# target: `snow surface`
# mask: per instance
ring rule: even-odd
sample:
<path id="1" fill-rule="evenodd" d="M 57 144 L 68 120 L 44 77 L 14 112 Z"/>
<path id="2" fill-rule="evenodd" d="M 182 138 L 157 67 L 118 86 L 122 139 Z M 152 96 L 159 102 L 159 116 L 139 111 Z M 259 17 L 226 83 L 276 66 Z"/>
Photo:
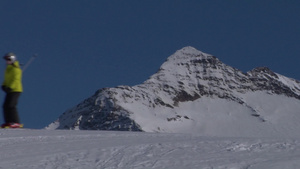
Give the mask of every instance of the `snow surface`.
<path id="1" fill-rule="evenodd" d="M 128 132 L 104 131 L 36 130 L 24 129 L 2 129 L 0 132 L 0 169 L 71 169 L 113 169 L 117 168 L 128 169 L 148 168 L 181 169 L 197 168 L 202 169 L 274 169 L 296 169 L 300 168 L 300 137 L 219 137 L 203 136 L 195 134 Z"/>

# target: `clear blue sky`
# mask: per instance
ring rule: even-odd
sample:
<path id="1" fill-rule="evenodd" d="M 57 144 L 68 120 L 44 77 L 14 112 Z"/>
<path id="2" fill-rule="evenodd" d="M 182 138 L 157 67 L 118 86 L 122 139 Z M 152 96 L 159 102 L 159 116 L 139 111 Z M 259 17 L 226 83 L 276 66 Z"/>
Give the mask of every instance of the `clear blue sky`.
<path id="1" fill-rule="evenodd" d="M 153 0 L 33 0 L 0 0 L 0 54 L 3 55 L 8 52 L 16 53 L 20 62 L 25 63 L 36 52 L 39 56 L 23 74 L 24 92 L 20 98 L 19 109 L 21 120 L 28 128 L 42 128 L 55 120 L 66 110 L 76 105 L 93 94 L 97 90 L 104 87 L 114 87 L 120 85 L 133 85 L 140 84 L 157 71 L 163 62 L 176 51 L 186 46 L 192 46 L 204 52 L 212 54 L 227 64 L 245 72 L 260 66 L 266 66 L 278 73 L 300 80 L 300 0 Z M 4 60 L 0 71 L 6 69 Z M 0 92 L 0 97 L 3 101 L 4 93 Z M 0 73 L 0 81 L 4 74 Z"/>

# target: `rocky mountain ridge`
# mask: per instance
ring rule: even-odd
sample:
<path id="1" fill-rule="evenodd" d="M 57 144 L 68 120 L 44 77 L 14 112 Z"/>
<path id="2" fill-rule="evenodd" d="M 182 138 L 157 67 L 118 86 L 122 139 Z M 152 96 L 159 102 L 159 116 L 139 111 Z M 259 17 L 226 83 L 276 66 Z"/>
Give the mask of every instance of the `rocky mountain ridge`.
<path id="1" fill-rule="evenodd" d="M 188 109 L 180 108 L 186 103 L 195 103 L 207 99 L 226 100 L 226 104 L 237 104 L 251 112 L 249 118 L 255 118 L 262 122 L 267 122 L 266 118 L 262 116 L 264 110 L 260 110 L 254 105 L 248 104 L 245 98 L 247 94 L 261 92 L 268 95 L 278 95 L 293 98 L 299 101 L 300 97 L 300 82 L 296 80 L 278 74 L 265 67 L 256 68 L 246 73 L 225 64 L 213 55 L 204 53 L 192 47 L 186 47 L 171 55 L 162 65 L 158 71 L 142 84 L 134 86 L 120 86 L 112 88 L 104 88 L 99 90 L 91 97 L 61 115 L 57 121 L 49 125 L 48 128 L 57 129 L 110 130 L 140 131 L 161 132 L 174 132 L 167 123 L 175 122 L 184 126 L 198 126 L 195 116 L 200 116 L 208 112 L 201 107 L 194 108 L 198 111 L 193 114 L 188 115 L 181 113 Z M 229 114 L 236 110 L 227 110 Z M 188 131 L 190 127 L 182 127 Z"/>

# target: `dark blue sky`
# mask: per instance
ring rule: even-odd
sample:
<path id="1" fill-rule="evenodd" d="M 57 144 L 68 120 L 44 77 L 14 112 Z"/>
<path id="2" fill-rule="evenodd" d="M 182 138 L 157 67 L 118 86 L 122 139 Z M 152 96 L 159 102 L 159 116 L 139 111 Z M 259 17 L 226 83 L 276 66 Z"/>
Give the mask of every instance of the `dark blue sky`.
<path id="1" fill-rule="evenodd" d="M 193 0 L 51 0 L 0 0 L 0 53 L 15 52 L 20 62 L 25 63 L 36 52 L 39 56 L 24 73 L 23 78 L 24 92 L 20 98 L 19 107 L 21 119 L 26 127 L 37 128 L 42 128 L 58 118 L 64 111 L 76 105 L 93 94 L 97 90 L 104 87 L 114 87 L 120 85 L 133 85 L 140 84 L 157 71 L 163 62 L 176 51 L 186 46 L 192 46 L 206 53 L 213 54 L 226 64 L 246 72 L 256 67 L 265 66 L 280 74 L 300 80 L 300 1 L 295 0 Z M 2 72 L 6 68 L 3 60 Z M 3 79 L 3 73 L 0 73 L 0 79 Z M 4 97 L 3 91 L 0 96 Z"/>

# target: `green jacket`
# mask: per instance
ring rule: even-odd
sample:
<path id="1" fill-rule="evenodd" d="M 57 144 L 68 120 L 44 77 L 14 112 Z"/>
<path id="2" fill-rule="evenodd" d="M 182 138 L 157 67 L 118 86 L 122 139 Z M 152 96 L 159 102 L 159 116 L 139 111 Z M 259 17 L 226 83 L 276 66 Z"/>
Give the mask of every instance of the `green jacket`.
<path id="1" fill-rule="evenodd" d="M 22 71 L 19 65 L 19 63 L 20 62 L 16 61 L 12 64 L 7 65 L 4 76 L 4 81 L 2 85 L 6 87 L 8 87 L 12 90 L 9 92 L 23 92 L 22 81 Z"/>

